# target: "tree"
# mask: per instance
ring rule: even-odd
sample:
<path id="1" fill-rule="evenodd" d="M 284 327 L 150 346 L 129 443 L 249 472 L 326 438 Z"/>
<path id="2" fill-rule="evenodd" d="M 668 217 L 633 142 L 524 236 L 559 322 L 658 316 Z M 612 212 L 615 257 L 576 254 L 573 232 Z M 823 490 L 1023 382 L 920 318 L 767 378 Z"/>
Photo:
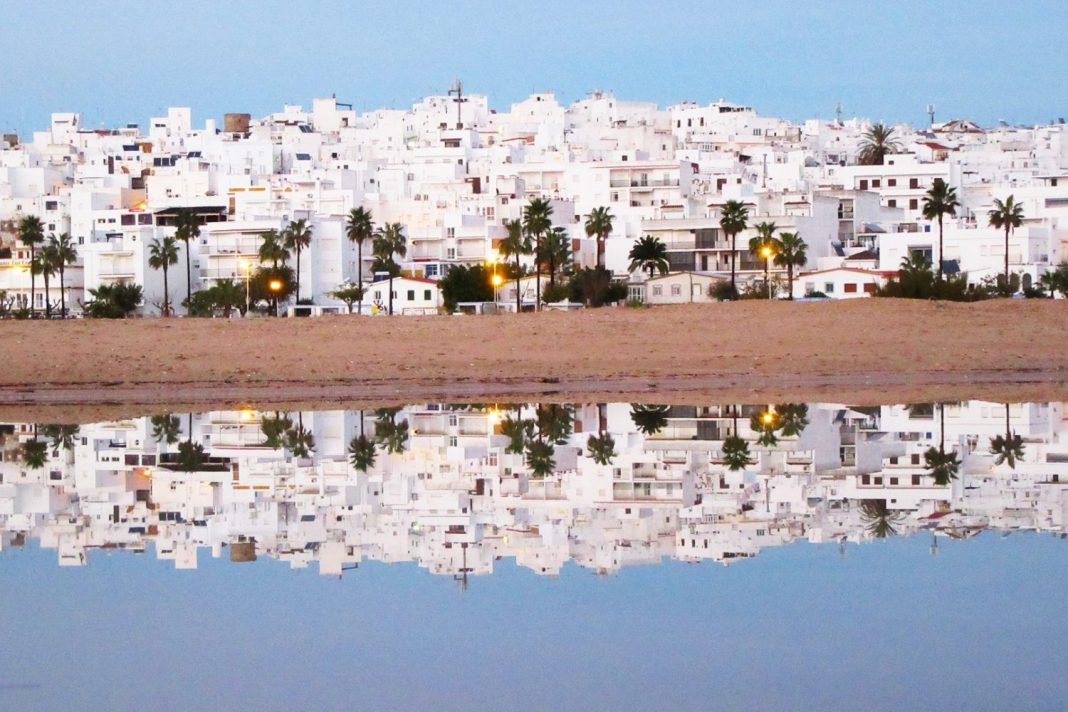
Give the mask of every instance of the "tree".
<path id="1" fill-rule="evenodd" d="M 399 453 L 404 451 L 409 437 L 409 424 L 406 420 L 398 423 L 395 416 L 400 412 L 400 408 L 381 408 L 376 410 L 375 431 L 375 441 L 391 453 Z"/>
<path id="2" fill-rule="evenodd" d="M 779 238 L 778 252 L 774 255 L 773 260 L 776 266 L 787 268 L 789 300 L 793 300 L 794 269 L 803 267 L 807 261 L 807 244 L 797 232 L 781 232 Z"/>
<path id="3" fill-rule="evenodd" d="M 954 451 L 946 453 L 945 448 L 945 419 L 944 415 L 945 403 L 940 403 L 939 407 L 940 413 L 940 440 L 938 449 L 931 447 L 924 453 L 925 465 L 937 486 L 948 485 L 952 479 L 956 479 L 961 463 Z"/>
<path id="4" fill-rule="evenodd" d="M 525 452 L 525 464 L 530 470 L 532 479 L 543 479 L 552 473 L 555 469 L 554 446 L 540 437 L 527 442 Z"/>
<path id="5" fill-rule="evenodd" d="M 178 444 L 177 468 L 182 471 L 187 472 L 193 472 L 200 471 L 207 460 L 207 458 L 203 444 L 197 442 L 195 443 L 188 439 Z"/>
<path id="6" fill-rule="evenodd" d="M 53 260 L 58 270 L 60 282 L 61 306 L 61 316 L 65 319 L 67 312 L 65 294 L 65 266 L 76 264 L 77 254 L 69 233 L 62 233 L 57 239 L 53 234 L 49 239 L 48 247 L 52 254 Z"/>
<path id="7" fill-rule="evenodd" d="M 375 443 L 365 435 L 361 434 L 352 438 L 349 443 L 348 450 L 352 467 L 358 471 L 364 472 L 373 467 L 376 459 Z"/>
<path id="8" fill-rule="evenodd" d="M 404 231 L 404 226 L 400 223 L 386 223 L 376 232 L 373 243 L 373 252 L 379 263 L 389 275 L 389 293 L 388 314 L 393 315 L 393 279 L 399 272 L 399 266 L 394 259 L 394 254 L 404 258 L 407 252 L 407 246 Z"/>
<path id="9" fill-rule="evenodd" d="M 194 211 L 188 208 L 180 208 L 175 212 L 174 223 L 176 229 L 175 238 L 184 243 L 187 269 L 187 300 L 191 300 L 192 292 L 191 265 L 190 242 L 195 242 L 200 234 L 200 220 Z"/>
<path id="10" fill-rule="evenodd" d="M 292 286 L 295 280 L 295 274 L 284 264 L 288 261 L 289 253 L 284 244 L 284 237 L 276 230 L 273 229 L 260 233 L 261 244 L 258 250 L 258 257 L 261 264 L 270 262 L 270 271 L 260 268 L 254 276 L 250 278 L 249 290 L 250 294 L 254 291 L 253 286 L 259 286 L 270 303 L 272 314 L 278 317 L 278 303 L 280 297 L 285 298 L 292 290 Z M 271 288 L 272 283 L 282 283 L 285 291 Z M 284 269 L 287 276 L 282 276 Z"/>
<path id="11" fill-rule="evenodd" d="M 549 271 L 550 288 L 556 288 L 556 274 L 567 275 L 572 258 L 571 242 L 564 228 L 558 227 L 550 230 L 546 235 L 540 246 L 541 251 L 537 260 L 539 264 L 547 264 Z"/>
<path id="12" fill-rule="evenodd" d="M 867 532 L 876 538 L 886 538 L 897 534 L 895 524 L 904 516 L 901 512 L 889 510 L 885 500 L 879 499 L 868 499 L 860 501 L 860 510 L 861 518 L 865 525 Z"/>
<path id="13" fill-rule="evenodd" d="M 667 415 L 669 411 L 669 406 L 665 405 L 631 404 L 631 419 L 638 431 L 647 436 L 655 435 L 667 426 Z"/>
<path id="14" fill-rule="evenodd" d="M 612 232 L 614 217 L 607 207 L 596 207 L 588 214 L 585 223 L 585 232 L 587 236 L 596 238 L 596 266 L 603 266 L 604 261 L 605 241 Z"/>
<path id="15" fill-rule="evenodd" d="M 1010 194 L 1004 202 L 1000 199 L 994 199 L 993 207 L 988 213 L 988 221 L 990 226 L 1004 230 L 1004 276 L 1003 291 L 1006 296 L 1011 295 L 1011 282 L 1009 268 L 1009 242 L 1011 233 L 1013 229 L 1020 227 L 1024 218 L 1023 208 L 1021 204 L 1014 201 L 1014 196 Z"/>
<path id="16" fill-rule="evenodd" d="M 45 290 L 45 301 L 46 318 L 50 319 L 52 313 L 50 295 L 50 277 L 56 274 L 58 267 L 56 263 L 56 259 L 50 246 L 46 244 L 36 251 L 35 255 L 31 262 L 31 275 L 42 275 L 44 279 Z M 55 239 L 54 233 L 50 238 Z"/>
<path id="17" fill-rule="evenodd" d="M 295 273 L 296 301 L 300 303 L 300 264 L 302 251 L 310 246 L 313 234 L 312 227 L 308 224 L 306 219 L 298 219 L 289 224 L 282 234 L 282 241 L 285 248 L 288 252 L 295 252 L 296 262 L 296 269 Z"/>
<path id="18" fill-rule="evenodd" d="M 551 218 L 553 213 L 553 208 L 550 201 L 545 198 L 534 198 L 524 208 L 522 221 L 524 229 L 528 236 L 534 239 L 535 268 L 536 272 L 536 290 L 535 311 L 540 310 L 541 296 L 541 286 L 540 282 L 541 268 L 540 257 L 542 253 L 541 246 L 542 237 L 550 231 L 552 226 Z"/>
<path id="19" fill-rule="evenodd" d="M 748 443 L 738 435 L 738 407 L 734 405 L 732 417 L 733 421 L 732 434 L 724 439 L 721 451 L 722 458 L 729 470 L 734 471 L 740 470 L 753 463 L 752 462 Z"/>
<path id="20" fill-rule="evenodd" d="M 731 246 L 731 289 L 732 299 L 737 299 L 736 274 L 736 236 L 747 227 L 748 209 L 738 200 L 728 200 L 721 209 L 719 225 L 724 234 L 729 238 Z"/>
<path id="21" fill-rule="evenodd" d="M 105 283 L 94 289 L 89 289 L 91 300 L 84 305 L 84 314 L 90 318 L 102 318 L 115 319 L 126 318 L 139 307 L 143 299 L 143 292 L 140 285 L 125 283 Z"/>
<path id="22" fill-rule="evenodd" d="M 246 301 L 245 291 L 242 285 L 231 279 L 220 279 L 208 291 L 212 306 L 223 310 L 223 316 L 228 319 L 235 308 L 244 313 Z"/>
<path id="23" fill-rule="evenodd" d="M 284 447 L 291 452 L 294 458 L 308 458 L 315 447 L 315 442 L 313 434 L 303 426 L 303 416 L 302 412 L 298 412 L 298 422 L 296 426 L 290 426 L 284 433 Z"/>
<path id="24" fill-rule="evenodd" d="M 595 268 L 582 268 L 574 273 L 569 282 L 571 293 L 570 297 L 572 301 L 580 302 L 589 307 L 600 307 L 608 303 L 617 302 L 626 299 L 628 292 L 626 283 L 614 279 L 612 273 L 601 265 Z"/>
<path id="25" fill-rule="evenodd" d="M 273 416 L 262 419 L 260 425 L 261 432 L 264 436 L 263 446 L 276 450 L 281 449 L 285 443 L 286 432 L 290 430 L 293 426 L 293 422 L 289 417 L 276 411 Z"/>
<path id="26" fill-rule="evenodd" d="M 349 282 L 344 282 L 339 285 L 337 289 L 329 293 L 330 296 L 340 300 L 346 304 L 348 311 L 351 315 L 353 303 L 362 302 L 366 290 L 363 286 L 353 285 Z"/>
<path id="27" fill-rule="evenodd" d="M 531 254 L 532 248 L 529 236 L 524 233 L 522 222 L 505 220 L 503 224 L 507 231 L 508 236 L 500 241 L 499 248 L 501 254 L 505 259 L 514 258 L 515 262 L 515 269 L 514 273 L 516 284 L 516 310 L 518 314 L 521 310 L 522 306 L 520 283 L 522 275 L 520 260 L 521 256 Z"/>
<path id="28" fill-rule="evenodd" d="M 60 449 L 68 451 L 72 451 L 75 445 L 75 437 L 80 430 L 79 426 L 75 424 L 48 424 L 41 427 L 41 433 L 52 439 L 52 457 L 58 457 Z"/>
<path id="29" fill-rule="evenodd" d="M 658 271 L 662 274 L 666 274 L 669 270 L 668 252 L 663 242 L 658 238 L 651 236 L 643 236 L 637 240 L 630 250 L 628 257 L 631 261 L 629 267 L 630 272 L 638 269 L 647 270 L 650 280 L 654 275 L 654 271 Z"/>
<path id="30" fill-rule="evenodd" d="M 860 149 L 857 155 L 857 161 L 862 165 L 883 165 L 887 155 L 895 153 L 901 150 L 900 144 L 894 136 L 894 128 L 885 126 L 881 123 L 877 123 L 867 130 L 860 145 Z"/>
<path id="31" fill-rule="evenodd" d="M 540 404 L 536 406 L 534 423 L 539 435 L 545 438 L 554 444 L 561 445 L 566 444 L 573 431 L 573 407 L 560 404 Z"/>
<path id="32" fill-rule="evenodd" d="M 808 407 L 806 404 L 788 403 L 783 403 L 775 405 L 775 411 L 778 415 L 779 419 L 781 434 L 784 437 L 795 437 L 800 435 L 809 424 L 808 415 Z"/>
<path id="33" fill-rule="evenodd" d="M 180 430 L 180 421 L 178 417 L 173 415 L 162 415 L 152 416 L 150 420 L 152 427 L 151 435 L 157 443 L 165 441 L 168 444 L 172 445 L 178 442 Z"/>
<path id="34" fill-rule="evenodd" d="M 781 252 L 782 248 L 781 241 L 774 236 L 776 228 L 774 223 L 765 221 L 756 225 L 757 235 L 749 240 L 749 249 L 754 257 L 764 259 L 764 281 L 766 290 L 769 280 L 769 268 L 772 256 Z"/>
<path id="35" fill-rule="evenodd" d="M 19 240 L 30 249 L 31 280 L 30 311 L 31 317 L 35 312 L 35 282 L 36 274 L 33 269 L 36 258 L 36 252 L 37 246 L 44 242 L 44 230 L 41 220 L 35 216 L 26 216 L 21 219 L 18 228 Z"/>
<path id="36" fill-rule="evenodd" d="M 781 426 L 779 416 L 772 408 L 762 413 L 754 413 L 750 419 L 750 429 L 758 434 L 756 443 L 762 447 L 774 447 L 778 442 L 778 432 Z"/>
<path id="37" fill-rule="evenodd" d="M 155 270 L 162 270 L 164 285 L 164 300 L 161 310 L 163 317 L 171 315 L 172 311 L 169 298 L 169 289 L 168 270 L 170 266 L 176 264 L 178 260 L 177 240 L 173 237 L 167 236 L 161 240 L 157 238 L 150 243 L 148 265 Z"/>
<path id="38" fill-rule="evenodd" d="M 515 454 L 519 454 L 524 451 L 525 445 L 527 439 L 533 437 L 533 431 L 534 425 L 532 420 L 507 416 L 501 420 L 500 433 L 509 439 L 509 443 L 505 449 L 505 453 Z"/>
<path id="39" fill-rule="evenodd" d="M 602 431 L 597 435 L 591 436 L 587 442 L 588 455 L 599 465 L 610 465 L 613 458 L 617 456 L 614 438 L 609 434 Z"/>
<path id="40" fill-rule="evenodd" d="M 280 300 L 284 300 L 293 294 L 295 278 L 293 269 L 287 265 L 282 265 L 275 267 L 271 266 L 261 267 L 251 275 L 248 286 L 250 297 L 250 302 L 254 305 L 264 301 L 276 317 L 278 313 L 278 304 Z M 273 289 L 271 285 L 277 285 L 278 289 Z"/>
<path id="41" fill-rule="evenodd" d="M 937 280 L 940 284 L 943 280 L 944 255 L 943 248 L 943 219 L 945 215 L 956 216 L 956 209 L 959 205 L 955 189 L 951 187 L 941 178 L 936 178 L 923 199 L 923 215 L 925 219 L 930 220 L 938 219 L 939 241 Z"/>
<path id="42" fill-rule="evenodd" d="M 29 469 L 40 469 L 45 466 L 47 459 L 47 453 L 48 447 L 46 442 L 36 438 L 36 431 L 34 438 L 22 444 L 21 449 L 21 456 L 24 462 Z"/>
<path id="43" fill-rule="evenodd" d="M 1022 437 L 1010 429 L 1010 405 L 1006 402 L 1005 407 L 1006 431 L 1004 436 L 999 435 L 991 439 L 990 453 L 996 456 L 994 460 L 996 465 L 1007 464 L 1011 469 L 1015 469 L 1017 460 L 1022 459 L 1024 455 L 1024 446 Z"/>
<path id="44" fill-rule="evenodd" d="M 454 265 L 438 282 L 445 308 L 450 312 L 455 311 L 457 304 L 461 302 L 489 302 L 494 300 L 494 289 L 491 282 L 492 274 L 482 263 L 470 265 Z"/>
<path id="45" fill-rule="evenodd" d="M 289 255 L 288 251 L 285 247 L 285 237 L 277 230 L 271 229 L 260 233 L 261 244 L 258 250 L 258 258 L 261 264 L 269 262 L 276 269 L 287 262 Z"/>
<path id="46" fill-rule="evenodd" d="M 349 240 L 356 244 L 358 253 L 357 262 L 357 285 L 361 291 L 357 300 L 359 307 L 358 313 L 362 314 L 363 285 L 362 274 L 362 248 L 364 242 L 372 237 L 375 231 L 372 212 L 362 206 L 350 210 L 347 220 L 346 235 Z"/>

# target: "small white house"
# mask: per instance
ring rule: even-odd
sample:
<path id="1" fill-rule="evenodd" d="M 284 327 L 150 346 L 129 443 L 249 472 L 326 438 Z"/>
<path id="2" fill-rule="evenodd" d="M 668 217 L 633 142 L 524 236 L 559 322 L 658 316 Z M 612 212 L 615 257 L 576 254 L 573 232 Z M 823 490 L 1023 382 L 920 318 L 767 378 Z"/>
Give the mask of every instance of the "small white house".
<path id="1" fill-rule="evenodd" d="M 881 271 L 844 267 L 801 273 L 795 277 L 793 288 L 793 298 L 802 298 L 821 292 L 832 299 L 848 299 L 872 296 L 895 272 Z"/>
<path id="2" fill-rule="evenodd" d="M 715 286 L 724 281 L 722 278 L 693 272 L 684 271 L 657 276 L 647 280 L 644 284 L 643 303 L 650 304 L 707 303 L 715 301 L 713 290 Z"/>
<path id="3" fill-rule="evenodd" d="M 410 315 L 436 314 L 443 303 L 438 282 L 422 278 L 401 276 L 393 279 L 393 314 Z M 388 313 L 390 295 L 388 278 L 366 285 L 365 304 L 370 302 L 372 313 Z"/>

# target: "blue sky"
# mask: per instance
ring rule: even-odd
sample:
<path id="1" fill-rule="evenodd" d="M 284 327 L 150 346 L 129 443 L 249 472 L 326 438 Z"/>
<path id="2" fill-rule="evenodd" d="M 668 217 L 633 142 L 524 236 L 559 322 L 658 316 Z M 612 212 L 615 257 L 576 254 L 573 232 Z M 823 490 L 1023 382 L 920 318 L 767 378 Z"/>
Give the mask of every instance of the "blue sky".
<path id="1" fill-rule="evenodd" d="M 0 709 L 201 709 L 348 709 L 865 709 L 1057 709 L 1068 696 L 1064 563 L 1066 542 L 1045 535 L 985 536 L 965 542 L 943 541 L 938 556 L 929 555 L 927 535 L 850 547 L 841 559 L 837 546 L 800 544 L 764 551 L 757 558 L 729 567 L 668 561 L 601 578 L 570 565 L 559 579 L 542 578 L 502 560 L 493 576 L 476 577 L 464 595 L 448 577 L 432 576 L 413 565 L 366 564 L 337 581 L 268 560 L 237 566 L 202 552 L 198 571 L 179 571 L 147 554 L 93 552 L 87 568 L 59 569 L 54 551 L 31 547 L 0 553 Z"/>
<path id="2" fill-rule="evenodd" d="M 889 121 L 924 122 L 924 105 L 934 101 L 941 117 L 968 116 L 987 124 L 997 121 L 1044 122 L 1068 113 L 1068 55 L 1063 50 L 1063 30 L 1068 24 L 1068 3 L 1058 0 L 1007 4 L 1000 0 L 934 3 L 924 1 L 766 0 L 757 3 L 686 0 L 587 2 L 472 0 L 453 2 L 343 2 L 331 0 L 245 2 L 134 0 L 3 0 L 0 10 L 5 46 L 0 56 L 0 130 L 45 128 L 50 111 L 80 110 L 89 125 L 144 122 L 170 105 L 191 105 L 196 123 L 232 110 L 259 114 L 333 93 L 358 108 L 404 107 L 428 93 L 442 93 L 458 75 L 472 92 L 489 94 L 493 107 L 503 107 L 535 90 L 553 89 L 568 102 L 595 88 L 613 90 L 621 98 L 653 100 L 665 105 L 687 98 L 704 103 L 720 97 L 752 105 L 762 112 L 794 119 L 831 116 L 838 101 L 848 113 Z"/>

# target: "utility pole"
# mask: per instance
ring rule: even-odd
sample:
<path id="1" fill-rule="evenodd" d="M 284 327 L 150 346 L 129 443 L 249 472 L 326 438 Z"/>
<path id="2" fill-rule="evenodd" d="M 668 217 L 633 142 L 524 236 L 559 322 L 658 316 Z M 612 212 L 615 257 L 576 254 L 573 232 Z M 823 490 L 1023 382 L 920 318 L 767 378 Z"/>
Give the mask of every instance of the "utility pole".
<path id="1" fill-rule="evenodd" d="M 457 105 L 457 129 L 462 129 L 461 112 L 461 105 L 464 100 L 463 97 L 462 82 L 457 78 L 454 82 L 453 86 L 448 90 L 448 95 L 456 95 L 455 101 Z"/>

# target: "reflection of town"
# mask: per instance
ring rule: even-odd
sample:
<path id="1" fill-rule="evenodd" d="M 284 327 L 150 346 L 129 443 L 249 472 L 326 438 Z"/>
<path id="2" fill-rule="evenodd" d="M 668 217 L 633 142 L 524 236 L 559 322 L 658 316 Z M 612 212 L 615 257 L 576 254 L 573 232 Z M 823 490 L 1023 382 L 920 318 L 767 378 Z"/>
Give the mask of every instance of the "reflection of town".
<path id="1" fill-rule="evenodd" d="M 540 574 L 556 574 L 568 560 L 600 573 L 668 558 L 730 562 L 797 539 L 844 543 L 929 531 L 933 548 L 941 537 L 965 538 L 982 531 L 1047 531 L 1064 538 L 1068 516 L 1068 427 L 1060 404 L 1005 405 L 975 403 L 861 408 L 838 405 L 711 406 L 553 405 L 514 407 L 423 405 L 391 410 L 287 413 L 235 411 L 139 418 L 84 426 L 13 424 L 0 426 L 0 549 L 23 546 L 30 540 L 57 551 L 60 565 L 83 565 L 92 549 L 145 551 L 151 541 L 156 555 L 182 568 L 196 568 L 199 549 L 240 562 L 268 555 L 302 568 L 315 561 L 323 575 L 338 575 L 364 561 L 415 562 L 433 572 L 460 577 L 491 572 L 497 558 L 508 557 Z"/>

